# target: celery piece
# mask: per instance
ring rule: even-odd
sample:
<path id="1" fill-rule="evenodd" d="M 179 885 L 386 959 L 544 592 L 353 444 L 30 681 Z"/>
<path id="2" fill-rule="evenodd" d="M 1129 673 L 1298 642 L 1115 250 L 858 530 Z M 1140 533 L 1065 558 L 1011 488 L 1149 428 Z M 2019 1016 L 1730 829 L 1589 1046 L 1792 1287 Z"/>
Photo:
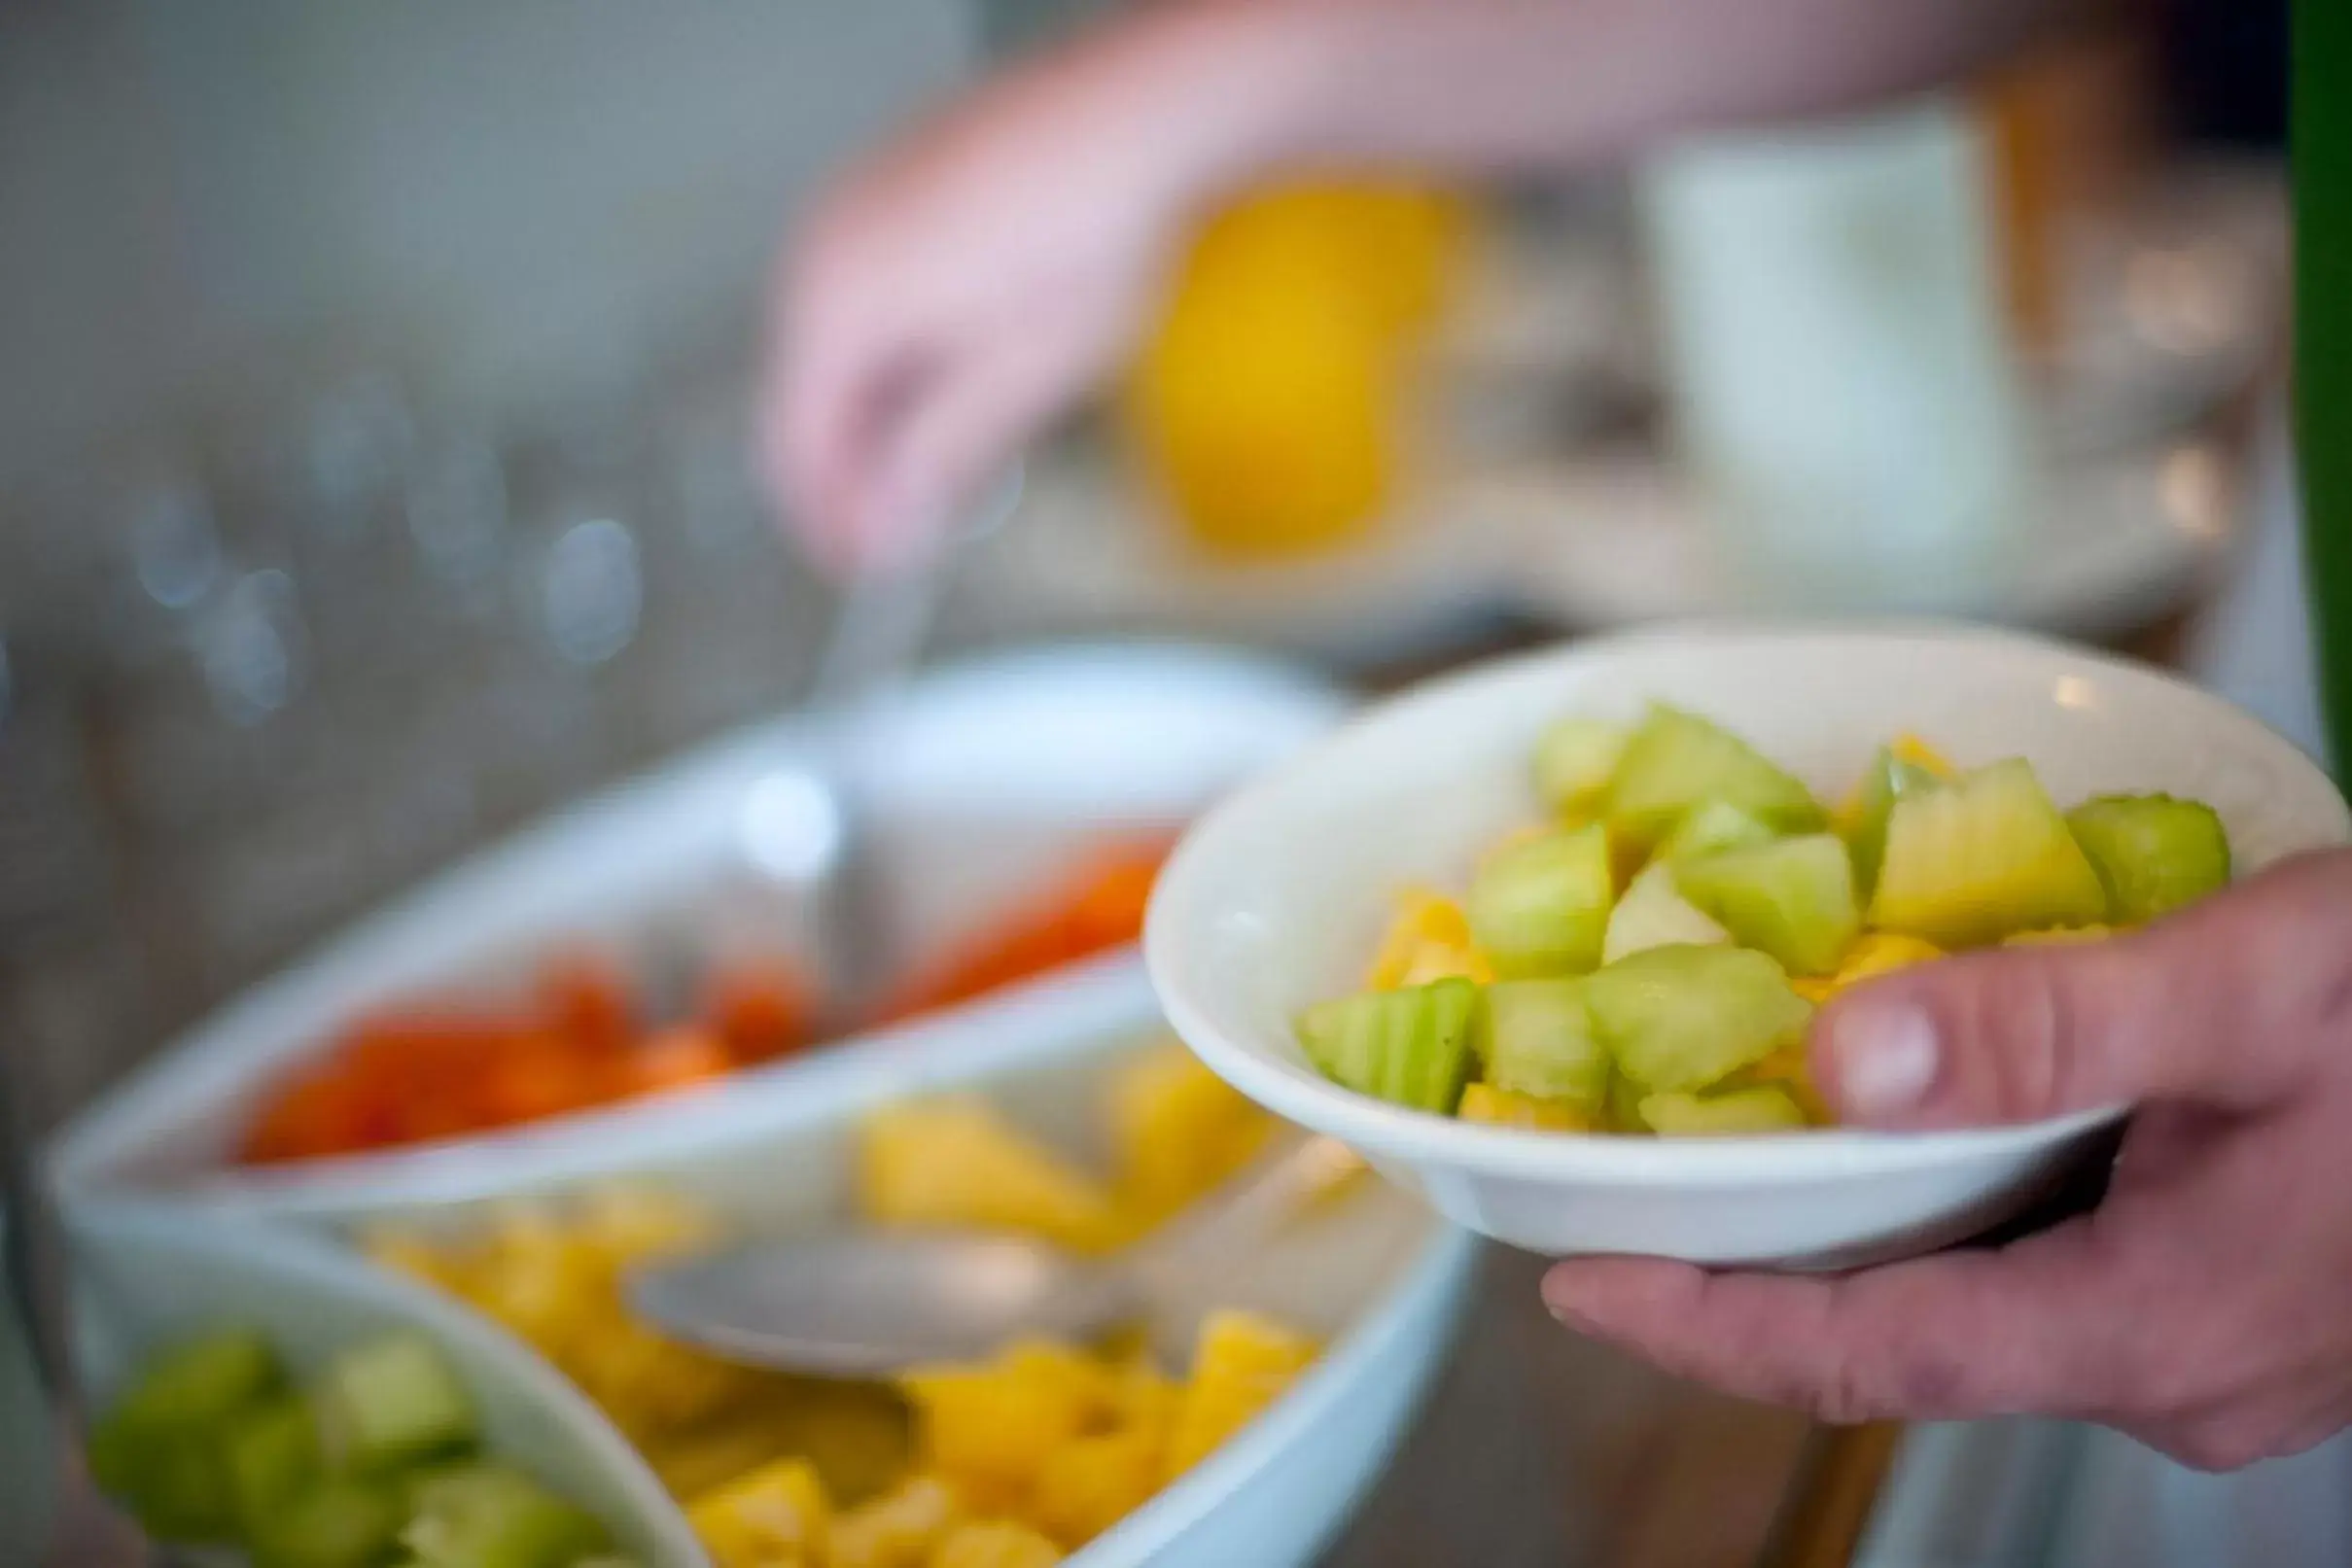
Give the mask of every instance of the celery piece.
<path id="1" fill-rule="evenodd" d="M 1474 982 L 1452 977 L 1415 988 L 1358 993 L 1315 1005 L 1302 1016 L 1297 1027 L 1303 1049 L 1319 1071 L 1345 1088 L 1415 1109 L 1451 1115 L 1474 1064 L 1473 1039 L 1479 1006 L 1479 989 Z"/>

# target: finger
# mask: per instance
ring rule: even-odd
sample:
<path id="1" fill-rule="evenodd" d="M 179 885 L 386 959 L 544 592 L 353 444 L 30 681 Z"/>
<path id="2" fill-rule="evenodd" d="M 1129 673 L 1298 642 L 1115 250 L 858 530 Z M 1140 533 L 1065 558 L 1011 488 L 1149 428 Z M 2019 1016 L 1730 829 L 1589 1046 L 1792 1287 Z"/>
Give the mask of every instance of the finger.
<path id="1" fill-rule="evenodd" d="M 2134 934 L 2090 944 L 2020 948 L 1967 955 L 1897 972 L 1838 998 L 1815 1023 L 1813 1051 L 1816 1076 L 1846 1120 L 1885 1127 L 1922 1127 L 2019 1122 L 2151 1098 L 2194 1099 L 2236 1110 L 2271 1103 L 2306 1077 L 2318 1051 L 2352 1026 L 2352 860 L 2340 854 L 2290 862 Z"/>
<path id="2" fill-rule="evenodd" d="M 1574 1260 L 1556 1265 L 1544 1281 L 1545 1302 L 1562 1320 L 1683 1376 L 1738 1396 L 1803 1409 L 1827 1421 L 1963 1418 L 2031 1410 L 2069 1414 L 2106 1409 L 2118 1382 L 2119 1336 L 2098 1337 L 2092 1225 L 2078 1221 L 1998 1251 L 1948 1253 L 1836 1278 L 1708 1272 L 1677 1262 L 1620 1258 Z"/>
<path id="3" fill-rule="evenodd" d="M 943 358 L 895 408 L 893 427 L 879 435 L 871 472 L 857 475 L 850 506 L 858 553 L 864 560 L 883 559 L 920 543 L 948 523 L 989 476 L 1070 404 L 1099 373 L 1121 340 L 1124 322 L 1114 306 L 1101 298 L 1068 298 L 1006 320 L 969 346 Z"/>

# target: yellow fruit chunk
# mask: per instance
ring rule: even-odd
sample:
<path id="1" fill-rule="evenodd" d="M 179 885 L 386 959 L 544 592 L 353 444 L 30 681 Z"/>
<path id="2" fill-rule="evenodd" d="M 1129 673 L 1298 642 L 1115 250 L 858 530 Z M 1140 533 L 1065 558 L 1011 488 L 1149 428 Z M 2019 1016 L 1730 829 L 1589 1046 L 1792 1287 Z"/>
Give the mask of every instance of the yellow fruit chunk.
<path id="1" fill-rule="evenodd" d="M 1948 781 L 1957 776 L 1958 769 L 1944 753 L 1916 734 L 1907 732 L 1896 737 L 1889 745 L 1889 749 L 1897 759 L 1921 768 L 1941 780 Z"/>
<path id="2" fill-rule="evenodd" d="M 917 1370 L 900 1378 L 900 1386 L 915 1409 L 918 1448 L 928 1466 L 985 1509 L 1014 1509 L 1026 1502 L 1039 1471 L 1056 1450 L 1079 1437 L 1107 1428 L 1120 1405 L 1120 1382 L 1112 1369 L 1067 1347 L 1030 1342 L 1014 1347 L 988 1364 Z"/>
<path id="3" fill-rule="evenodd" d="M 939 1541 L 959 1522 L 960 1507 L 953 1489 L 938 1478 L 918 1474 L 905 1480 L 893 1491 L 835 1517 L 830 1533 L 830 1555 L 825 1568 L 926 1568 Z"/>
<path id="4" fill-rule="evenodd" d="M 1475 947 L 1464 909 L 1457 901 L 1432 890 L 1414 889 L 1401 893 L 1396 910 L 1366 982 L 1371 990 L 1395 990 L 1428 984 L 1440 979 L 1460 977 L 1484 984 L 1493 979 L 1492 966 Z"/>
<path id="5" fill-rule="evenodd" d="M 895 1226 L 1016 1230 L 1036 1234 L 1077 1250 L 1100 1250 L 1116 1243 L 1123 1234 L 1118 1212 L 1107 1191 L 1046 1148 L 1013 1129 L 985 1104 L 967 1099 L 893 1107 L 871 1118 L 862 1131 L 858 1156 L 860 1209 L 873 1223 Z"/>
<path id="6" fill-rule="evenodd" d="M 1813 1084 L 1807 1042 L 1799 1038 L 1777 1048 L 1773 1053 L 1724 1082 L 1724 1089 L 1762 1087 L 1780 1089 L 1796 1102 L 1809 1125 L 1824 1126 L 1834 1123 L 1834 1114 Z"/>
<path id="7" fill-rule="evenodd" d="M 1279 1399 L 1316 1355 L 1316 1343 L 1284 1327 L 1253 1313 L 1228 1309 L 1211 1314 L 1199 1333 L 1191 1374 L 1180 1399 L 1166 1461 L 1170 1478 L 1190 1469 Z"/>
<path id="8" fill-rule="evenodd" d="M 1118 1156 L 1121 1196 L 1132 1211 L 1147 1221 L 1165 1217 L 1227 1179 L 1262 1149 L 1275 1125 L 1273 1119 L 1216 1076 L 1180 1044 L 1171 1043 L 1144 1053 L 1119 1070 L 1109 1092 L 1109 1120 Z"/>
<path id="9" fill-rule="evenodd" d="M 1030 1512 L 1033 1520 L 1065 1546 L 1074 1551 L 1148 1501 L 1160 1486 L 1166 1435 L 1150 1428 L 1131 1428 L 1075 1440 L 1052 1453 L 1038 1472 Z"/>
<path id="10" fill-rule="evenodd" d="M 824 1490 L 813 1469 L 802 1460 L 789 1459 L 775 1462 L 698 1499 L 686 1510 L 688 1521 L 718 1568 L 825 1568 L 829 1512 Z"/>
<path id="11" fill-rule="evenodd" d="M 1052 1540 L 1025 1525 L 1006 1519 L 961 1524 L 949 1530 L 932 1553 L 929 1568 L 1049 1568 L 1062 1560 L 1062 1552 Z"/>
<path id="12" fill-rule="evenodd" d="M 1866 932 L 1847 950 L 1831 979 L 1833 993 L 1874 977 L 1944 957 L 1943 949 L 1916 937 L 1887 932 Z"/>
<path id="13" fill-rule="evenodd" d="M 1459 1119 L 1500 1126 L 1565 1132 L 1595 1132 L 1594 1123 L 1572 1104 L 1506 1092 L 1488 1084 L 1474 1083 L 1465 1088 L 1457 1112 Z"/>

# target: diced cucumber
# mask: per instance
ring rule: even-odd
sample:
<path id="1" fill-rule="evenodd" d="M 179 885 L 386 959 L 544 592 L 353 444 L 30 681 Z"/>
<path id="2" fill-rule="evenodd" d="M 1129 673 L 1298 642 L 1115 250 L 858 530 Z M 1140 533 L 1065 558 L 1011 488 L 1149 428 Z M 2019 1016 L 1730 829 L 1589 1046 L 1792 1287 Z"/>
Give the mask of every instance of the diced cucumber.
<path id="1" fill-rule="evenodd" d="M 1474 1065 L 1473 1036 L 1479 1006 L 1479 987 L 1457 977 L 1395 991 L 1362 993 L 1315 1005 L 1302 1016 L 1297 1027 L 1303 1050 L 1319 1071 L 1345 1088 L 1412 1108 L 1451 1115 Z"/>
<path id="2" fill-rule="evenodd" d="M 520 1472 L 500 1464 L 485 1463 L 438 1479 L 421 1488 L 417 1511 L 400 1539 L 420 1561 L 435 1568 L 564 1568 L 610 1546 L 608 1533 L 597 1519 Z"/>
<path id="3" fill-rule="evenodd" d="M 1804 784 L 1738 739 L 1702 717 L 1656 703 L 1626 748 L 1607 794 L 1606 818 L 1613 831 L 1644 849 L 1655 844 L 1692 808 L 1712 799 L 1736 806 L 1778 831 L 1808 832 L 1824 824 L 1823 813 Z"/>
<path id="4" fill-rule="evenodd" d="M 476 1431 L 473 1403 L 452 1368 L 432 1342 L 412 1333 L 394 1333 L 346 1350 L 327 1366 L 313 1387 L 324 1447 L 333 1466 L 359 1472 L 382 1471 L 444 1455 L 470 1445 Z"/>
<path id="5" fill-rule="evenodd" d="M 255 1523 L 248 1537 L 254 1568 L 374 1568 L 397 1549 L 404 1514 L 396 1488 L 385 1482 L 341 1477 L 327 1479 L 280 1503 Z"/>
<path id="6" fill-rule="evenodd" d="M 1672 866 L 1662 862 L 1646 868 L 1636 876 L 1611 913 L 1604 940 L 1602 958 L 1604 964 L 1650 948 L 1676 945 L 1711 945 L 1731 940 L 1724 928 L 1682 896 L 1677 887 Z"/>
<path id="7" fill-rule="evenodd" d="M 1790 974 L 1816 975 L 1834 972 L 1860 927 L 1846 845 L 1827 832 L 1767 842 L 1679 863 L 1674 870 L 1682 896 L 1728 930 L 1737 942 L 1771 954 Z"/>
<path id="8" fill-rule="evenodd" d="M 1966 774 L 1945 785 L 1898 798 L 1890 814 L 1882 861 L 1868 919 L 1878 928 L 1926 939 L 1946 949 L 1991 943 L 2019 930 L 2098 923 L 2105 917 L 2107 896 L 2096 871 L 2025 760 L 2012 758 Z"/>
<path id="9" fill-rule="evenodd" d="M 1789 1094 L 1775 1087 L 1760 1086 L 1703 1096 L 1685 1093 L 1663 1093 L 1646 1096 L 1639 1104 L 1642 1117 L 1659 1133 L 1666 1136 L 1727 1135 L 1777 1132 L 1803 1129 L 1808 1124 L 1803 1110 Z"/>
<path id="10" fill-rule="evenodd" d="M 1689 810 L 1657 847 L 1656 858 L 1662 862 L 1696 858 L 1732 849 L 1767 842 L 1775 837 L 1774 831 L 1748 812 L 1721 800 L 1708 800 Z"/>
<path id="11" fill-rule="evenodd" d="M 225 1434 L 222 1448 L 233 1512 L 249 1532 L 289 1499 L 312 1485 L 323 1475 L 324 1461 L 316 1415 L 308 1402 L 290 1397 L 262 1408 L 238 1419 Z"/>
<path id="12" fill-rule="evenodd" d="M 1793 992 L 1781 967 L 1764 953 L 1734 947 L 1678 946 L 1650 949 L 1595 971 L 1584 983 L 1594 1021 L 1623 1073 L 1651 1093 L 1703 1089 L 1770 1053 L 1777 1042 L 1804 1029 L 1812 1008 Z"/>
<path id="13" fill-rule="evenodd" d="M 178 1343 L 150 1360 L 109 1414 L 109 1422 L 129 1431 L 150 1432 L 214 1426 L 277 1391 L 282 1385 L 282 1369 L 274 1351 L 261 1332 L 242 1327 L 212 1332 Z"/>
<path id="14" fill-rule="evenodd" d="M 2083 804 L 2067 815 L 2067 823 L 2097 873 L 2107 895 L 2107 920 L 2118 924 L 2147 923 L 2228 885 L 2231 872 L 2231 853 L 2219 814 L 2201 802 L 2159 794 L 2101 797 Z"/>
<path id="15" fill-rule="evenodd" d="M 1941 783 L 1937 775 L 1921 764 L 1900 757 L 1891 748 L 1879 749 L 1865 775 L 1856 799 L 1854 819 L 1848 829 L 1856 887 L 1866 900 L 1875 889 L 1883 853 L 1888 820 L 1896 800 Z"/>
<path id="16" fill-rule="evenodd" d="M 1605 793 L 1630 739 L 1630 731 L 1623 725 L 1597 720 L 1571 717 L 1556 721 L 1544 731 L 1535 745 L 1534 769 L 1537 789 L 1547 806 L 1557 815 L 1564 818 L 1589 813 Z"/>
<path id="17" fill-rule="evenodd" d="M 1498 851 L 1477 871 L 1465 904 L 1475 942 L 1503 977 L 1578 974 L 1598 964 L 1615 888 L 1607 830 L 1597 823 L 1580 829 L 1545 834 Z"/>
<path id="18" fill-rule="evenodd" d="M 1590 1116 L 1599 1114 L 1605 1099 L 1611 1059 L 1596 1034 L 1581 982 L 1567 978 L 1496 982 L 1486 991 L 1486 1081 L 1506 1093 L 1570 1104 Z"/>

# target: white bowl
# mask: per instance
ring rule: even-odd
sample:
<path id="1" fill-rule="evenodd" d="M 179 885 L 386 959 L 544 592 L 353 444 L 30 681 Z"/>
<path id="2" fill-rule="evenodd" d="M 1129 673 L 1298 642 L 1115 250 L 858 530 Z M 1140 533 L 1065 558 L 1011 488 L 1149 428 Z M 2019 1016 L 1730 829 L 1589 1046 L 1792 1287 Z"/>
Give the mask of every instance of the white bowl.
<path id="1" fill-rule="evenodd" d="M 1370 1183 L 1292 1229 L 1279 1244 L 1212 1278 L 1192 1281 L 1157 1306 L 1178 1325 L 1216 1306 L 1256 1307 L 1328 1339 L 1329 1348 L 1285 1399 L 1153 1501 L 1068 1560 L 1071 1568 L 1221 1568 L 1236 1563 L 1274 1568 L 1307 1564 L 1338 1531 L 1404 1431 L 1445 1356 L 1465 1303 L 1477 1243 L 1382 1184 Z M 835 1053 L 790 1080 L 769 1080 L 713 1099 L 697 1121 L 665 1123 L 606 1145 L 600 1161 L 556 1172 L 541 1166 L 510 1166 L 495 1193 L 441 1204 L 412 1193 L 316 1191 L 270 1205 L 274 1213 L 335 1229 L 386 1222 L 417 1234 L 466 1235 L 508 1198 L 550 1196 L 623 1180 L 688 1196 L 746 1234 L 777 1234 L 835 1222 L 850 1208 L 855 1129 L 861 1118 L 910 1095 L 978 1093 L 1025 1129 L 1078 1159 L 1100 1152 L 1107 1077 L 1125 1054 L 1167 1033 L 1141 963 L 1129 961 L 1073 984 L 1054 1007 L 976 1016 L 892 1050 Z"/>
<path id="2" fill-rule="evenodd" d="M 1715 1265 L 1843 1267 L 1959 1240 L 2016 1213 L 2100 1147 L 2114 1110 L 2039 1124 L 1918 1135 L 1841 1131 L 1709 1140 L 1627 1139 L 1495 1129 L 1401 1109 L 1341 1089 L 1314 1071 L 1295 1041 L 1292 1020 L 1310 1002 L 1356 989 L 1398 887 L 1419 881 L 1459 885 L 1479 850 L 1537 810 L 1527 776 L 1533 739 L 1563 713 L 1630 720 L 1654 697 L 1721 720 L 1833 798 L 1889 735 L 1914 730 L 1966 763 L 2024 754 L 2062 804 L 2100 791 L 2163 790 L 2208 800 L 2226 819 L 2241 872 L 2348 837 L 2345 804 L 2323 773 L 2290 744 L 2223 702 L 2147 668 L 2024 637 L 1933 625 L 1876 629 L 1671 629 L 1573 645 L 1435 682 L 1361 717 L 1216 809 L 1187 835 L 1157 886 L 1144 939 L 1150 973 L 1176 1028 L 1214 1070 L 1281 1115 L 1344 1140 L 1446 1215 L 1481 1233 L 1544 1254 L 1642 1253 Z"/>
<path id="3" fill-rule="evenodd" d="M 551 949 L 792 948 L 799 910 L 758 874 L 758 781 L 812 744 L 806 721 L 791 718 L 728 737 L 571 810 L 442 874 L 242 997 L 102 1097 L 68 1126 L 55 1148 L 59 1175 L 73 1190 L 167 1194 L 261 1214 L 458 1198 L 596 1169 L 649 1138 L 655 1147 L 708 1122 L 713 1096 L 664 1097 L 470 1139 L 276 1167 L 239 1167 L 230 1160 L 236 1136 L 272 1082 L 324 1052 L 350 1018 L 381 1004 L 446 988 L 510 985 Z M 863 717 L 857 753 L 871 769 L 873 830 L 880 868 L 899 892 L 917 960 L 968 935 L 1110 828 L 1180 823 L 1235 782 L 1328 729 L 1345 711 L 1338 693 L 1283 665 L 1214 649 L 1140 644 L 1002 653 L 927 675 L 897 703 Z M 1053 1016 L 1073 976 L 1024 984 L 965 1007 L 868 1037 L 878 1050 L 957 1030 L 965 1013 L 1035 1028 Z M 724 1088 L 827 1070 L 831 1048 L 740 1075 Z"/>
<path id="4" fill-rule="evenodd" d="M 359 1341 L 400 1328 L 422 1332 L 445 1353 L 478 1408 L 486 1446 L 602 1518 L 620 1547 L 649 1568 L 699 1568 L 706 1560 L 683 1515 L 625 1439 L 551 1366 L 485 1319 L 425 1289 L 379 1272 L 340 1251 L 302 1237 L 139 1204 L 77 1206 L 69 1234 L 76 1264 L 78 1346 L 91 1392 L 101 1404 L 121 1387 L 146 1354 L 176 1339 L 228 1323 L 258 1326 L 295 1369 L 307 1370 Z M 30 1384 L 0 1391 L 0 1502 L 20 1485 L 26 1493 L 0 1516 L 27 1528 L 6 1544 L 25 1547 L 42 1536 L 18 1511 L 45 1510 L 47 1426 L 33 1415 Z M 14 1315 L 0 1313 L 0 1342 L 17 1333 Z"/>

